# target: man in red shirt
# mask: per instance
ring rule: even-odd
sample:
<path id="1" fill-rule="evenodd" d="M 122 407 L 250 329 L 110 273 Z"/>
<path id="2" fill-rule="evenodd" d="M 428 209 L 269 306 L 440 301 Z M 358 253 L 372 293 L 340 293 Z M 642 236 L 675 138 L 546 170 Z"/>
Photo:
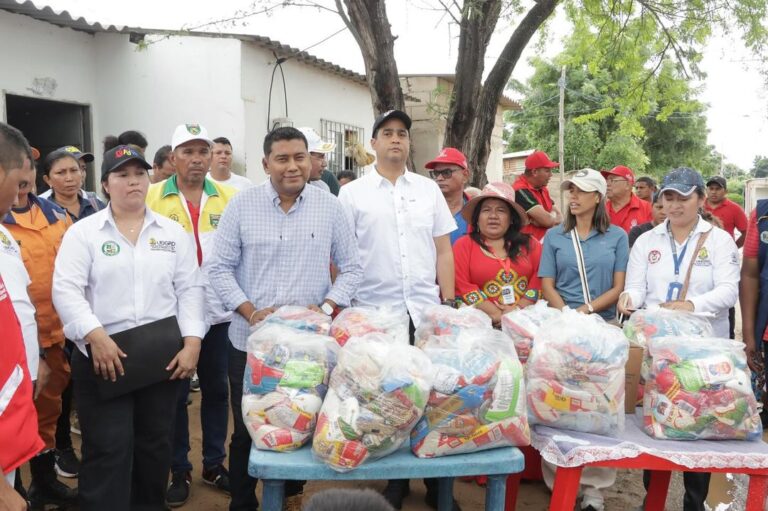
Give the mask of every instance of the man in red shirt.
<path id="1" fill-rule="evenodd" d="M 736 241 L 737 247 L 742 247 L 744 244 L 747 225 L 747 218 L 741 206 L 726 198 L 727 190 L 727 184 L 726 179 L 720 176 L 714 176 L 709 179 L 706 184 L 707 188 L 707 198 L 704 205 L 705 209 L 710 212 L 722 222 L 723 229 L 733 237 L 736 229 L 740 232 L 740 236 Z"/>
<path id="2" fill-rule="evenodd" d="M 5 285 L 0 277 L 0 330 L 3 334 L 0 338 L 0 430 L 0 508 L 16 511 L 27 509 L 27 503 L 13 488 L 16 469 L 40 451 L 44 445 L 38 434 L 37 416 L 33 401 L 33 387 L 26 360 L 26 352 L 20 325 Z M 0 218 L 4 217 L 11 209 L 17 197 L 23 172 L 32 168 L 32 152 L 21 132 L 6 124 L 0 122 Z"/>
<path id="3" fill-rule="evenodd" d="M 608 171 L 601 171 L 607 182 L 607 196 L 608 200 L 606 204 L 611 223 L 622 228 L 628 233 L 631 228 L 651 221 L 653 217 L 651 204 L 638 198 L 632 191 L 635 181 L 634 173 L 628 167 L 619 165 Z"/>
<path id="4" fill-rule="evenodd" d="M 525 173 L 519 176 L 513 184 L 515 192 L 515 201 L 526 211 L 530 223 L 524 227 L 521 231 L 529 234 L 541 241 L 548 229 L 562 222 L 562 214 L 554 204 L 547 189 L 547 185 L 552 176 L 552 169 L 558 167 L 559 163 L 551 161 L 546 153 L 542 151 L 536 151 L 525 159 Z"/>

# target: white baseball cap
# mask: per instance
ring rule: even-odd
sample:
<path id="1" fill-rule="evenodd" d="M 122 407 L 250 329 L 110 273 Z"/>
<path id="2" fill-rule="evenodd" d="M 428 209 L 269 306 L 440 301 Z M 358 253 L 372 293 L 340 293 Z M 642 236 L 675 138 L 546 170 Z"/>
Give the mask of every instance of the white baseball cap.
<path id="1" fill-rule="evenodd" d="M 182 124 L 177 126 L 173 134 L 171 141 L 172 150 L 185 143 L 194 140 L 201 140 L 207 142 L 211 147 L 213 143 L 209 136 L 206 128 L 199 124 Z"/>
<path id="2" fill-rule="evenodd" d="M 607 189 L 607 184 L 605 179 L 601 173 L 593 169 L 587 168 L 570 173 L 562 183 L 561 190 L 567 190 L 571 184 L 585 192 L 597 192 L 605 197 Z"/>
<path id="3" fill-rule="evenodd" d="M 308 148 L 308 152 L 313 153 L 330 153 L 335 149 L 336 145 L 334 142 L 329 142 L 322 140 L 319 134 L 311 127 L 302 127 L 298 129 L 303 133 L 307 140 Z"/>

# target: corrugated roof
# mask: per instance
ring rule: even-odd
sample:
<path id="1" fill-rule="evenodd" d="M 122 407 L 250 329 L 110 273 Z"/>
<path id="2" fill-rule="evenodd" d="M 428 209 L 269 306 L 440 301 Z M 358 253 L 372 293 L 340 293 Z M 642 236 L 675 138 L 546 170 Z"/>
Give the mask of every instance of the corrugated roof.
<path id="1" fill-rule="evenodd" d="M 0 10 L 23 15 L 61 27 L 65 27 L 90 34 L 103 33 L 131 33 L 153 35 L 169 35 L 223 38 L 232 38 L 253 43 L 276 54 L 278 58 L 291 58 L 303 63 L 343 77 L 362 85 L 368 85 L 365 76 L 314 56 L 308 53 L 265 37 L 248 34 L 235 34 L 192 31 L 178 31 L 147 29 L 104 24 L 89 21 L 83 17 L 74 18 L 67 10 L 57 11 L 48 6 L 38 7 L 32 0 L 0 0 Z"/>

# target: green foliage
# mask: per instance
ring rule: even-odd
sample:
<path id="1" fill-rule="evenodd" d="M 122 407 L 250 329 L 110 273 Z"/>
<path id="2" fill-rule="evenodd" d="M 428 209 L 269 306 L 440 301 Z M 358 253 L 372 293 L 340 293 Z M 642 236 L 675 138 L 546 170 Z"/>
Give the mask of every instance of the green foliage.
<path id="1" fill-rule="evenodd" d="M 743 193 L 741 194 L 733 192 L 726 193 L 726 197 L 732 201 L 742 206 L 744 205 L 744 200 Z"/>
<path id="2" fill-rule="evenodd" d="M 523 95 L 523 111 L 508 113 L 506 120 L 511 131 L 507 139 L 507 150 L 514 151 L 535 148 L 556 154 L 558 126 L 558 83 L 561 65 L 566 65 L 565 134 L 566 169 L 587 167 L 608 168 L 621 164 L 629 166 L 637 172 L 660 177 L 673 168 L 685 165 L 696 168 L 707 175 L 718 171 L 720 162 L 706 142 L 707 131 L 704 105 L 695 99 L 695 92 L 676 64 L 669 60 L 654 62 L 654 43 L 640 20 L 631 20 L 619 35 L 598 34 L 582 19 L 566 42 L 564 51 L 552 61 L 536 58 L 532 59 L 534 73 L 527 83 L 511 82 L 508 88 Z M 617 42 L 608 53 L 600 41 L 606 37 L 617 37 Z"/>
<path id="3" fill-rule="evenodd" d="M 757 178 L 761 178 L 768 177 L 768 157 L 760 156 L 756 156 L 754 160 L 752 169 L 750 171 L 753 177 Z"/>

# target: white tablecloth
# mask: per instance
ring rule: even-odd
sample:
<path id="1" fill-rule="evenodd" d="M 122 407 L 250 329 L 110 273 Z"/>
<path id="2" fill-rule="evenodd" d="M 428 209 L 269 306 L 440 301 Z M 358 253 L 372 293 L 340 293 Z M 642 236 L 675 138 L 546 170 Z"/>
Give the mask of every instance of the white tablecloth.
<path id="1" fill-rule="evenodd" d="M 739 468 L 768 469 L 768 444 L 762 441 L 711 441 L 707 440 L 689 441 L 655 440 L 643 432 L 641 418 L 633 415 L 627 415 L 625 425 L 625 431 L 615 438 L 592 434 L 558 429 L 537 425 L 532 429 L 532 444 L 541 454 L 544 459 L 558 466 L 569 467 L 578 466 L 593 462 L 636 457 L 643 453 L 663 458 L 689 468 Z"/>

